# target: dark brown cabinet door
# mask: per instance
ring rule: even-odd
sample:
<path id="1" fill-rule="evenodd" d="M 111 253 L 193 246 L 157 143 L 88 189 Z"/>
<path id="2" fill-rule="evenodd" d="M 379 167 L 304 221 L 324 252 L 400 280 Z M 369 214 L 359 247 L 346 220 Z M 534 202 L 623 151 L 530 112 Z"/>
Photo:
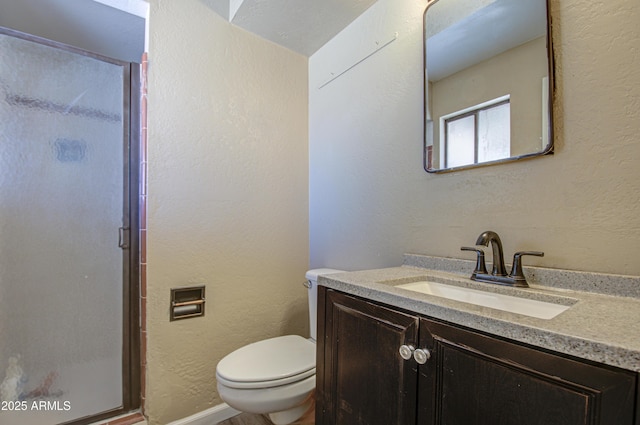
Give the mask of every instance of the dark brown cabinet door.
<path id="1" fill-rule="evenodd" d="M 430 349 L 431 359 L 419 368 L 418 410 L 418 425 L 633 425 L 637 374 L 588 364 L 427 319 L 420 319 L 420 343 Z"/>
<path id="2" fill-rule="evenodd" d="M 640 412 L 633 413 L 638 399 L 638 374 L 570 358 L 408 313 L 321 287 L 319 287 L 316 421 L 318 425 L 631 425 L 640 425 Z M 397 352 L 402 344 L 428 351 L 428 360 L 420 366 L 413 358 L 404 361 Z"/>
<path id="3" fill-rule="evenodd" d="M 406 425 L 415 423 L 417 379 L 417 363 L 412 360 L 403 360 L 398 353 L 401 345 L 415 345 L 418 337 L 418 317 L 319 287 L 319 299 L 317 370 L 317 396 L 316 423 L 327 425 Z"/>

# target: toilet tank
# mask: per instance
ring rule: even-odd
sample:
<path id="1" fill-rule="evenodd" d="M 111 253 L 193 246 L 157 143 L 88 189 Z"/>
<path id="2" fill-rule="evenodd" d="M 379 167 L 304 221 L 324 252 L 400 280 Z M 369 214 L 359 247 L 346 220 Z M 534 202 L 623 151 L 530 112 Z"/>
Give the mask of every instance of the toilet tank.
<path id="1" fill-rule="evenodd" d="M 344 272 L 340 270 L 326 268 L 321 268 L 308 271 L 305 276 L 307 280 L 305 285 L 308 289 L 309 316 L 310 336 L 315 342 L 317 335 L 317 284 L 318 276 Z"/>

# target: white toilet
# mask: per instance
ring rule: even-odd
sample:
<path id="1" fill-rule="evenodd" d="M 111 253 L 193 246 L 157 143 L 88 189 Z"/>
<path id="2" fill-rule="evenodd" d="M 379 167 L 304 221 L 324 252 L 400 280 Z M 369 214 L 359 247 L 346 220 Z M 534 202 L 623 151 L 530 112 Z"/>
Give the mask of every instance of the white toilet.
<path id="1" fill-rule="evenodd" d="M 317 276 L 341 272 L 336 269 L 313 269 L 306 273 L 309 305 L 310 339 L 295 335 L 283 336 L 260 341 L 243 347 L 225 356 L 218 364 L 216 369 L 217 387 L 221 399 L 234 409 L 244 412 L 259 414 L 267 414 L 275 425 L 285 425 L 293 423 L 314 407 L 314 399 L 316 360 L 317 286 Z"/>

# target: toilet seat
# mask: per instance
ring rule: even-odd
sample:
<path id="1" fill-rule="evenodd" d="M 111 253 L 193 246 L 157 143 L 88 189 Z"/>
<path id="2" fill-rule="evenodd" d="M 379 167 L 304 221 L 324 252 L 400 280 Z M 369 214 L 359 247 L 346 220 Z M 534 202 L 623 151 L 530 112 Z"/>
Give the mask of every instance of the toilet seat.
<path id="1" fill-rule="evenodd" d="M 216 376 L 219 383 L 231 388 L 245 389 L 268 388 L 287 384 L 305 379 L 315 374 L 315 352 L 316 348 L 314 343 L 298 335 L 287 335 L 256 342 L 240 348 L 224 357 L 217 365 Z"/>

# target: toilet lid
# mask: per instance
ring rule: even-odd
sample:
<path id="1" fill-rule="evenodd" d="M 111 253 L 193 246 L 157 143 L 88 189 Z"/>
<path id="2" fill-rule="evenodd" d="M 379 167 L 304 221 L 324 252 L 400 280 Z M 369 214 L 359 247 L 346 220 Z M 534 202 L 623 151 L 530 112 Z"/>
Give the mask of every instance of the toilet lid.
<path id="1" fill-rule="evenodd" d="M 269 387 L 271 383 L 281 385 L 313 375 L 315 371 L 315 353 L 316 347 L 314 343 L 300 336 L 294 335 L 287 335 L 256 342 L 243 347 L 225 356 L 217 365 L 216 373 L 218 380 L 226 385 L 234 387 L 252 387 L 256 386 Z"/>

